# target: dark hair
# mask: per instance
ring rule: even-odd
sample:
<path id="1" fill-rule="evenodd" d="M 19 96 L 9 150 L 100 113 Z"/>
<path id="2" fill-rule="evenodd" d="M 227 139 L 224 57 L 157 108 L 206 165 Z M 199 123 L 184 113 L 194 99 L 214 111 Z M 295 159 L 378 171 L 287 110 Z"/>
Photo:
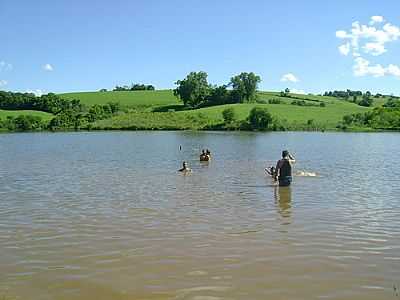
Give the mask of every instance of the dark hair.
<path id="1" fill-rule="evenodd" d="M 282 157 L 284 158 L 288 156 L 289 155 L 289 151 L 288 150 L 284 150 L 283 152 L 282 150 Z"/>

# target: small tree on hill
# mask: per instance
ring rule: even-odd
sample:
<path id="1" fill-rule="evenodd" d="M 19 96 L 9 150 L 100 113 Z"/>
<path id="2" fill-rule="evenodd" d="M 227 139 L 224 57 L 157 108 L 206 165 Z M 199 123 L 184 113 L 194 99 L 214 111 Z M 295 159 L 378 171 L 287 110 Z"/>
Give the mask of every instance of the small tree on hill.
<path id="1" fill-rule="evenodd" d="M 225 123 L 232 123 L 235 119 L 236 121 L 236 114 L 234 108 L 230 107 L 232 108 L 228 108 L 222 111 L 222 115 Z"/>
<path id="2" fill-rule="evenodd" d="M 372 99 L 371 94 L 370 92 L 366 92 L 363 96 L 363 98 L 359 103 L 360 106 L 364 106 L 368 107 L 372 106 L 373 102 L 373 97 Z"/>
<path id="3" fill-rule="evenodd" d="M 250 112 L 248 118 L 249 123 L 252 129 L 266 130 L 271 123 L 272 121 L 272 117 L 270 113 L 269 113 L 267 109 L 259 107 L 254 107 Z"/>

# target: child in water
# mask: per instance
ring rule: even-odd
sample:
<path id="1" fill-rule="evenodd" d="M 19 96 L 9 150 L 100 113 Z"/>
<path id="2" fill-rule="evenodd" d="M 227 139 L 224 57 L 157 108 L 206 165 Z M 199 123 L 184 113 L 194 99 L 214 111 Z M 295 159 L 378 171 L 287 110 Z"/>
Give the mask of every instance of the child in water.
<path id="1" fill-rule="evenodd" d="M 265 172 L 271 176 L 272 177 L 276 176 L 275 175 L 275 171 L 276 173 L 275 167 L 271 166 L 267 168 L 265 168 Z"/>
<path id="2" fill-rule="evenodd" d="M 206 152 L 203 148 L 201 155 L 200 156 L 200 161 L 209 161 L 211 157 L 211 154 L 209 150 L 207 148 Z"/>
<path id="3" fill-rule="evenodd" d="M 177 171 L 182 172 L 190 172 L 193 171 L 189 168 L 188 167 L 186 162 L 184 161 L 183 160 L 182 168 Z"/>

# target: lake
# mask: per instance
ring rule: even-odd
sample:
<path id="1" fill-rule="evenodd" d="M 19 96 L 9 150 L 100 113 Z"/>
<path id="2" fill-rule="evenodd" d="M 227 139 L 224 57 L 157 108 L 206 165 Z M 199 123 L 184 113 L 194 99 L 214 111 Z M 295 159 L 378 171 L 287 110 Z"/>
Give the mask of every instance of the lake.
<path id="1" fill-rule="evenodd" d="M 28 133 L 0 135 L 0 299 L 191 299 L 196 300 L 251 299 L 400 299 L 396 292 L 400 285 L 400 133 L 302 133 L 154 132 L 83 132 L 79 133 Z M 318 177 L 295 176 L 291 188 L 277 188 L 263 170 L 267 166 L 275 164 L 283 149 L 288 149 L 297 157 L 295 171 L 317 172 Z M 198 156 L 202 148 L 209 148 L 214 156 L 208 164 L 198 162 Z M 194 171 L 186 176 L 177 172 L 184 159 Z"/>

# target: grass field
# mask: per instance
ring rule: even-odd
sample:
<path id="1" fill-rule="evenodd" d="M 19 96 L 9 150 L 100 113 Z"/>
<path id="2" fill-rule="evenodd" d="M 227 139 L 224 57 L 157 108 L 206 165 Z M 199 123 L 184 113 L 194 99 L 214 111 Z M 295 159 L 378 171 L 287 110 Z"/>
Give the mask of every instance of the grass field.
<path id="1" fill-rule="evenodd" d="M 259 92 L 259 103 L 223 105 L 191 110 L 184 110 L 182 104 L 173 95 L 171 90 L 155 92 L 127 92 L 85 93 L 77 93 L 72 95 L 86 103 L 106 103 L 104 95 L 116 93 L 112 101 L 117 101 L 122 96 L 120 103 L 127 103 L 131 111 L 108 119 L 99 121 L 94 124 L 94 128 L 103 129 L 199 129 L 223 123 L 222 111 L 229 107 L 233 107 L 239 120 L 245 120 L 253 107 L 258 106 L 267 108 L 274 117 L 286 123 L 291 129 L 302 128 L 310 120 L 320 128 L 334 129 L 344 115 L 367 111 L 371 109 L 364 107 L 332 97 L 309 95 L 291 95 L 295 98 L 280 97 L 280 93 L 272 92 Z M 308 103 L 318 106 L 300 106 L 289 104 L 294 100 L 303 99 Z M 269 99 L 280 99 L 283 104 L 267 104 Z M 148 107 L 143 111 L 134 109 L 143 106 Z M 326 107 L 318 107 L 321 102 L 325 103 Z M 99 100 L 95 102 L 96 94 L 99 95 Z M 142 100 L 140 94 L 146 95 Z"/>
<path id="2" fill-rule="evenodd" d="M 20 115 L 30 115 L 42 117 L 43 120 L 47 120 L 47 121 L 53 118 L 53 115 L 49 113 L 39 111 L 29 110 L 0 110 L 0 119 L 4 119 L 8 117 L 8 116 L 17 117 Z"/>
<path id="3" fill-rule="evenodd" d="M 109 119 L 99 121 L 94 124 L 94 128 L 105 129 L 197 129 L 223 123 L 222 111 L 228 107 L 233 107 L 239 120 L 245 120 L 253 106 L 259 106 L 267 108 L 274 117 L 289 124 L 291 128 L 300 128 L 310 120 L 321 128 L 334 129 L 344 115 L 367 111 L 371 109 L 331 97 L 312 95 L 291 94 L 292 98 L 281 97 L 279 92 L 259 92 L 258 103 L 224 105 L 191 110 L 184 110 L 183 104 L 174 96 L 172 90 L 162 90 L 160 91 L 108 92 L 89 92 L 61 94 L 68 99 L 80 99 L 82 103 L 89 105 L 98 104 L 104 104 L 111 101 L 118 102 L 123 106 L 129 108 L 130 112 L 119 115 Z M 291 101 L 302 99 L 307 103 L 314 106 L 304 106 L 292 105 Z M 269 99 L 279 99 L 282 104 L 268 104 Z M 322 101 L 326 107 L 318 106 Z M 376 104 L 381 105 L 383 100 Z"/>
<path id="4" fill-rule="evenodd" d="M 374 108 L 364 107 L 333 97 L 313 95 L 290 94 L 291 97 L 281 97 L 279 92 L 258 92 L 258 99 L 256 103 L 234 104 L 209 107 L 191 110 L 187 110 L 183 105 L 173 94 L 172 90 L 161 90 L 157 91 L 132 91 L 98 92 L 82 92 L 59 94 L 65 99 L 78 99 L 88 106 L 96 104 L 105 104 L 109 102 L 119 102 L 125 111 L 111 118 L 95 122 L 91 127 L 95 129 L 191 129 L 220 128 L 223 123 L 222 111 L 231 106 L 235 111 L 237 120 L 242 121 L 246 119 L 251 109 L 256 106 L 267 108 L 274 118 L 279 120 L 288 129 L 295 130 L 310 129 L 307 124 L 314 124 L 313 128 L 326 129 L 335 129 L 337 125 L 345 115 L 365 112 Z M 15 111 L 0 110 L 0 118 L 4 119 L 8 116 L 29 115 L 41 116 L 45 120 L 49 120 L 54 116 L 44 112 L 27 110 Z M 374 99 L 374 107 L 381 106 L 386 102 L 387 98 Z M 295 100 L 304 100 L 309 106 L 302 106 L 290 104 Z M 271 99 L 282 101 L 280 104 L 268 104 Z M 325 107 L 321 107 L 320 103 L 324 103 Z"/>
<path id="5" fill-rule="evenodd" d="M 119 102 L 123 106 L 127 107 L 150 106 L 160 106 L 165 105 L 180 104 L 179 100 L 174 96 L 171 90 L 159 90 L 157 91 L 121 91 L 99 92 L 87 92 L 73 93 L 59 94 L 63 97 L 70 100 L 74 99 L 78 99 L 84 104 L 88 105 L 101 104 L 105 104 L 109 102 Z"/>

